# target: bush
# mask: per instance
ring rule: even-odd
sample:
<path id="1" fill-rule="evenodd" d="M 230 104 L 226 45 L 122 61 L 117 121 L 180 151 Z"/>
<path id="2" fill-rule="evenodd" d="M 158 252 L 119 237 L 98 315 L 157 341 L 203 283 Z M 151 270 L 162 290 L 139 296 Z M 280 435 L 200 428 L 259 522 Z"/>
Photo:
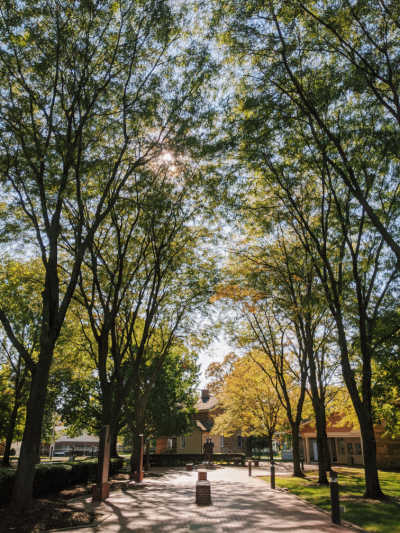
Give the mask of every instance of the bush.
<path id="1" fill-rule="evenodd" d="M 8 503 L 10 499 L 15 474 L 15 470 L 10 468 L 2 467 L 0 469 L 0 502 Z"/>
<path id="2" fill-rule="evenodd" d="M 122 471 L 124 463 L 123 458 L 111 458 L 110 463 L 110 474 L 108 475 L 112 476 Z M 97 466 L 97 462 L 96 460 L 96 464 Z"/>
<path id="3" fill-rule="evenodd" d="M 97 459 L 89 459 L 89 460 L 69 462 L 67 463 L 43 463 L 36 466 L 33 490 L 34 497 L 42 496 L 62 490 L 76 484 L 85 484 L 89 481 L 95 481 L 97 470 Z M 15 470 L 10 468 L 0 468 L 0 503 L 5 504 L 10 502 L 13 483 L 15 475 Z M 123 459 L 119 458 L 112 458 L 110 462 L 110 476 L 114 475 L 120 471 L 123 466 Z"/>
<path id="4" fill-rule="evenodd" d="M 72 484 L 72 473 L 73 467 L 68 464 L 47 464 L 43 463 L 36 466 L 33 490 L 34 497 L 46 495 L 53 492 L 58 492 L 58 491 L 68 487 Z"/>

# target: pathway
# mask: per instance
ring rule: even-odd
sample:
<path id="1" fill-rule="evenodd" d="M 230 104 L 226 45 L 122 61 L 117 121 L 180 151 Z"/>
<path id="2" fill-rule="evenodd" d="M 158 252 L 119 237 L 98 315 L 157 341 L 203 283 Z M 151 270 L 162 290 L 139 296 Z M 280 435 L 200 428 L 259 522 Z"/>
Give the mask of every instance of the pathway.
<path id="1" fill-rule="evenodd" d="M 287 532 L 344 533 L 352 530 L 331 525 L 327 515 L 309 506 L 288 493 L 270 490 L 265 482 L 255 477 L 248 478 L 247 468 L 223 467 L 208 472 L 208 478 L 211 483 L 213 506 L 199 507 L 194 502 L 197 471 L 187 472 L 182 469 L 153 469 L 151 475 L 140 485 L 131 484 L 126 486 L 124 490 L 113 492 L 107 501 L 101 504 L 98 509 L 103 515 L 103 521 L 96 527 L 87 527 L 65 533 L 93 533 L 97 532 L 106 533 L 188 533 L 192 532 L 209 533 L 234 533 Z M 265 470 L 253 468 L 253 476 L 265 474 Z"/>

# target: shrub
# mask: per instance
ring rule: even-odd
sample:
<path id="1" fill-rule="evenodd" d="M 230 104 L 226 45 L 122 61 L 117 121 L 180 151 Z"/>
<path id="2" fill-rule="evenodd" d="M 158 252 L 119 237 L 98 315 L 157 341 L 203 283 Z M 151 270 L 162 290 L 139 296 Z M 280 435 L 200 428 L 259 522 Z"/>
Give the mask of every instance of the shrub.
<path id="1" fill-rule="evenodd" d="M 8 503 L 10 499 L 15 474 L 15 470 L 10 468 L 2 467 L 0 469 L 0 503 Z"/>
<path id="2" fill-rule="evenodd" d="M 110 463 L 110 474 L 108 475 L 112 476 L 118 473 L 123 469 L 124 461 L 123 459 L 118 457 L 119 458 L 111 458 Z"/>
<path id="3" fill-rule="evenodd" d="M 62 490 L 76 484 L 84 484 L 90 481 L 95 481 L 97 470 L 97 459 L 89 459 L 89 460 L 69 462 L 67 463 L 45 463 L 36 465 L 33 492 L 35 497 L 42 496 Z M 15 470 L 10 468 L 0 468 L 0 502 L 5 505 L 10 501 L 13 483 L 15 475 Z M 123 469 L 123 459 L 119 458 L 112 458 L 110 462 L 110 476 L 114 475 Z"/>
<path id="4" fill-rule="evenodd" d="M 72 474 L 73 467 L 69 464 L 48 464 L 44 463 L 36 466 L 33 490 L 34 497 L 46 495 L 53 492 L 57 492 L 68 487 L 72 484 L 73 475 Z"/>

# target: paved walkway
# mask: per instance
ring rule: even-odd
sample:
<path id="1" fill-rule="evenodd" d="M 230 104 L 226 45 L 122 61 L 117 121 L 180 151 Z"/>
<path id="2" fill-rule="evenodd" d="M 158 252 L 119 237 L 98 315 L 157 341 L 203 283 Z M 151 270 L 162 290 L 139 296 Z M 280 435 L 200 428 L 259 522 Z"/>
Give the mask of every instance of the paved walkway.
<path id="1" fill-rule="evenodd" d="M 210 533 L 230 533 L 291 532 L 300 533 L 313 531 L 317 533 L 344 533 L 352 530 L 331 525 L 327 515 L 309 506 L 292 495 L 284 492 L 270 490 L 266 482 L 254 476 L 265 474 L 265 469 L 253 468 L 253 477 L 249 478 L 246 468 L 225 467 L 207 472 L 211 485 L 213 506 L 199 507 L 194 503 L 197 471 L 187 472 L 181 469 L 153 469 L 151 477 L 147 477 L 141 485 L 129 484 L 120 491 L 112 492 L 108 500 L 99 506 L 98 510 L 103 516 L 102 522 L 96 527 L 88 527 L 68 532 L 93 533 L 97 532 L 112 533 L 148 532 L 161 533 L 187 533 L 191 532 Z"/>

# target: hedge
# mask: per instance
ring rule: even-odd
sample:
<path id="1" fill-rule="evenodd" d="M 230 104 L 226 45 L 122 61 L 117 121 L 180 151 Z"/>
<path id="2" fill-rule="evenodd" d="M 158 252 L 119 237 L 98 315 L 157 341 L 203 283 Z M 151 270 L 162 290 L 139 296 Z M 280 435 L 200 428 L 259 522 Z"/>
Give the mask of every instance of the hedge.
<path id="1" fill-rule="evenodd" d="M 33 489 L 33 495 L 36 497 L 54 493 L 77 484 L 85 484 L 96 479 L 97 467 L 97 459 L 90 459 L 88 460 L 78 461 L 63 463 L 45 463 L 36 465 L 35 475 Z M 0 503 L 9 503 L 11 496 L 13 483 L 15 475 L 15 470 L 8 468 L 0 468 Z M 112 458 L 110 465 L 110 476 L 120 472 L 123 466 L 123 459 L 119 458 Z"/>
<path id="2" fill-rule="evenodd" d="M 163 454 L 150 454 L 150 462 L 152 466 L 161 466 L 165 467 L 176 466 L 182 466 L 188 463 L 201 464 L 204 460 L 204 454 L 200 454 L 190 453 L 186 454 L 168 453 Z M 239 464 L 244 465 L 245 461 L 245 454 L 241 453 L 213 453 L 213 462 L 225 464 Z"/>

